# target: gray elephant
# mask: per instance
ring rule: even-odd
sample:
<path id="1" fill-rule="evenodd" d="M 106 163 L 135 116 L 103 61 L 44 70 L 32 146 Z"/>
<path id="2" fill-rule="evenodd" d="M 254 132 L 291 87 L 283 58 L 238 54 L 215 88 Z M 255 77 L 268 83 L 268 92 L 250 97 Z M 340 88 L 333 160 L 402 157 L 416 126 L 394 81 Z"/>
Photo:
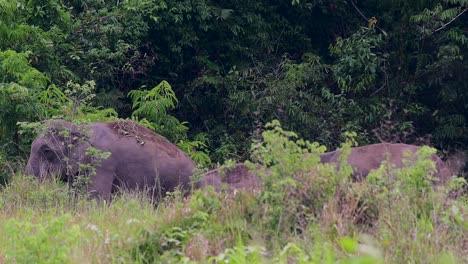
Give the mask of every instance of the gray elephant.
<path id="1" fill-rule="evenodd" d="M 51 174 L 55 174 L 65 181 L 72 182 L 78 174 L 88 173 L 91 181 L 85 186 L 92 197 L 97 197 L 109 200 L 113 192 L 120 188 L 124 188 L 140 190 L 149 190 L 152 197 L 156 199 L 179 186 L 186 188 L 190 186 L 190 180 L 195 164 L 189 156 L 162 136 L 132 121 L 124 120 L 109 122 L 101 122 L 80 125 L 61 120 L 51 120 L 46 123 L 46 131 L 37 137 L 32 144 L 30 156 L 25 171 L 26 175 L 33 175 L 42 179 Z"/>
<path id="2" fill-rule="evenodd" d="M 251 171 L 244 163 L 238 163 L 231 167 L 226 167 L 224 166 L 207 172 L 201 175 L 201 179 L 195 183 L 194 187 L 202 189 L 208 186 L 213 186 L 214 190 L 218 192 L 224 189 L 229 193 L 232 193 L 238 190 L 249 190 L 253 191 L 258 190 L 261 186 L 261 179 L 257 176 L 255 171 Z M 258 165 L 259 170 L 260 169 L 261 165 Z"/>
<path id="3" fill-rule="evenodd" d="M 409 157 L 405 157 L 405 153 L 414 154 L 421 148 L 419 146 L 396 143 L 379 143 L 369 145 L 351 148 L 351 152 L 347 160 L 348 164 L 353 168 L 353 179 L 359 181 L 366 177 L 372 169 L 374 170 L 379 168 L 383 161 L 388 161 L 393 164 L 396 168 L 400 168 L 404 166 L 403 161 L 404 159 L 411 160 L 411 154 Z M 436 155 L 430 155 L 435 165 L 435 170 L 433 175 L 439 179 L 438 183 L 446 183 L 449 179 L 451 175 L 451 172 L 443 161 Z M 321 161 L 323 163 L 337 163 L 341 155 L 341 151 L 330 151 L 332 152 L 327 152 L 320 155 Z"/>

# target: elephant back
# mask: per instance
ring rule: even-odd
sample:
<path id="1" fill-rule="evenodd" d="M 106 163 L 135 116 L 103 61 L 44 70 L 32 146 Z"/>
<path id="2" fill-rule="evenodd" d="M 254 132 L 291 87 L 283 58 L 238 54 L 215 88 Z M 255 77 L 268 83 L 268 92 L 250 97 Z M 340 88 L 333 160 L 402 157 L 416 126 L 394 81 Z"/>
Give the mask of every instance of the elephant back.
<path id="1" fill-rule="evenodd" d="M 119 120 L 117 121 L 109 122 L 105 123 L 112 133 L 120 139 L 127 139 L 134 140 L 136 144 L 138 144 L 144 147 L 145 146 L 151 147 L 158 150 L 158 152 L 166 154 L 170 158 L 183 158 L 190 159 L 189 156 L 166 138 L 163 136 L 133 121 L 129 120 Z"/>

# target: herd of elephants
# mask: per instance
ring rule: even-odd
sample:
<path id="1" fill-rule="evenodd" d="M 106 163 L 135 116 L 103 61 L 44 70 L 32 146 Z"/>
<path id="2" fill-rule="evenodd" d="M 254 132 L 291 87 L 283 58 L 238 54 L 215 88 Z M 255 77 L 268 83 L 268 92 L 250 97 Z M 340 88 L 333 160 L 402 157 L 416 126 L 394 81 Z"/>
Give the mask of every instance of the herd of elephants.
<path id="1" fill-rule="evenodd" d="M 162 136 L 132 121 L 124 120 L 109 122 L 101 122 L 79 125 L 64 120 L 54 119 L 46 122 L 44 132 L 39 134 L 31 146 L 31 153 L 24 173 L 43 179 L 50 175 L 56 175 L 63 181 L 72 182 L 75 177 L 86 172 L 91 179 L 86 187 L 91 197 L 101 199 L 110 200 L 113 193 L 122 188 L 134 190 L 150 190 L 152 196 L 156 199 L 179 187 L 187 189 L 212 186 L 217 190 L 226 185 L 229 190 L 252 188 L 259 186 L 261 180 L 242 163 L 238 163 L 231 169 L 226 171 L 214 170 L 202 174 L 196 182 L 192 182 L 192 177 L 196 164 L 190 157 L 175 145 Z M 347 161 L 353 169 L 353 180 L 363 180 L 371 170 L 379 168 L 383 161 L 389 161 L 399 168 L 403 166 L 402 160 L 407 152 L 415 153 L 420 147 L 406 144 L 380 143 L 371 145 L 352 148 Z M 436 155 L 432 155 L 435 166 L 433 173 L 437 184 L 444 184 L 449 180 L 453 173 L 449 166 Z M 322 163 L 337 163 L 341 151 L 331 151 L 319 155 Z"/>

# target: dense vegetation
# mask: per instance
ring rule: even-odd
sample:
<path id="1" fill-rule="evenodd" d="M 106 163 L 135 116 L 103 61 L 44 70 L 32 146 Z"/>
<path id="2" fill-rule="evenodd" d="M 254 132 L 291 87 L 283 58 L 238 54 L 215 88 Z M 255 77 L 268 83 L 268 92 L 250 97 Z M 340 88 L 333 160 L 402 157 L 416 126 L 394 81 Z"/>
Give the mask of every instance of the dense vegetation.
<path id="1" fill-rule="evenodd" d="M 383 168 L 364 183 L 351 183 L 347 169 L 337 172 L 318 164 L 316 159 L 302 160 L 302 150 L 318 147 L 296 140 L 293 130 L 302 138 L 319 143 L 332 150 L 350 138 L 360 144 L 384 141 L 431 145 L 447 151 L 468 149 L 468 117 L 467 56 L 468 0 L 294 0 L 290 1 L 120 0 L 0 0 L 0 180 L 11 182 L 0 189 L 0 237 L 9 237 L 0 241 L 0 262 L 32 263 L 95 262 L 177 262 L 214 259 L 236 263 L 271 262 L 329 263 L 422 262 L 459 263 L 468 253 L 467 223 L 468 211 L 466 195 L 453 200 L 454 188 L 462 184 L 457 180 L 445 188 L 435 189 L 428 187 L 426 160 L 390 174 Z M 265 182 L 265 190 L 255 194 L 243 193 L 232 200 L 215 193 L 197 193 L 185 201 L 176 193 L 155 209 L 137 194 L 116 197 L 111 207 L 69 195 L 67 187 L 55 182 L 43 185 L 21 175 L 35 131 L 40 121 L 54 117 L 81 122 L 127 118 L 135 120 L 164 135 L 188 153 L 199 164 L 206 167 L 232 159 L 270 161 L 274 172 Z M 277 119 L 284 126 L 269 130 L 264 125 Z M 264 152 L 251 148 L 252 142 L 269 150 Z"/>
<path id="2" fill-rule="evenodd" d="M 0 261 L 9 263 L 256 263 L 466 263 L 468 232 L 468 200 L 466 196 L 454 199 L 454 191 L 463 181 L 454 179 L 449 187 L 433 187 L 428 173 L 434 168 L 427 156 L 434 152 L 424 147 L 419 153 L 417 161 L 395 171 L 389 164 L 368 175 L 368 180 L 358 183 L 352 181 L 350 177 L 352 171 L 344 162 L 338 171 L 334 166 L 319 164 L 319 156 L 311 154 L 304 158 L 304 153 L 316 153 L 324 148 L 298 138 L 295 133 L 283 130 L 275 121 L 269 130 L 262 133 L 262 139 L 251 154 L 254 159 L 270 166 L 271 172 L 268 176 L 259 172 L 265 183 L 263 189 L 250 192 L 241 191 L 234 195 L 198 190 L 185 199 L 178 191 L 168 196 L 155 208 L 142 193 L 123 193 L 114 197 L 112 203 L 107 204 L 89 200 L 80 195 L 73 195 L 64 183 L 51 180 L 46 183 L 18 174 L 0 192 Z M 349 143 L 343 146 L 344 153 L 349 150 Z"/>
<path id="3" fill-rule="evenodd" d="M 42 0 L 0 0 L 0 144 L 2 157 L 27 156 L 31 134 L 20 136 L 17 121 L 30 122 L 57 116 L 76 117 L 74 104 L 87 99 L 85 114 L 95 111 L 97 106 L 108 111 L 92 118 L 99 119 L 114 117 L 148 119 L 158 131 L 174 141 L 198 141 L 213 160 L 221 162 L 227 158 L 246 159 L 251 139 L 258 139 L 265 123 L 277 119 L 287 128 L 310 140 L 317 141 L 331 148 L 339 146 L 345 132 L 356 132 L 360 144 L 381 141 L 430 144 L 441 149 L 466 148 L 468 144 L 468 91 L 466 79 L 467 15 L 468 2 L 464 0 L 428 0 L 408 1 L 384 0 L 343 1 L 339 0 L 249 1 L 216 1 L 194 0 L 186 1 L 136 0 L 114 1 L 98 0 L 76 1 Z M 166 89 L 144 99 L 144 90 L 164 82 Z M 150 98 L 154 100 L 137 113 L 133 113 L 135 102 L 142 102 Z M 91 97 L 86 98 L 75 88 L 84 86 L 91 90 Z"/>

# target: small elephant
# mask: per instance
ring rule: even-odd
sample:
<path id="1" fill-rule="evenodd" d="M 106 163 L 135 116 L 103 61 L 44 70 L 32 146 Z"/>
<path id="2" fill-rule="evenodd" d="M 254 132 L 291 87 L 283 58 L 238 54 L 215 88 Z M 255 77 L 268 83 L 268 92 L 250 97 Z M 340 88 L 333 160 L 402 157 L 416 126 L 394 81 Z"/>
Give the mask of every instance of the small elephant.
<path id="1" fill-rule="evenodd" d="M 111 194 L 120 188 L 124 188 L 140 190 L 149 190 L 152 198 L 156 199 L 179 186 L 186 188 L 190 186 L 190 180 L 195 164 L 189 156 L 162 136 L 132 121 L 124 120 L 109 122 L 100 122 L 81 125 L 62 120 L 51 120 L 46 123 L 46 132 L 35 139 L 31 147 L 31 153 L 24 174 L 36 176 L 43 180 L 47 175 L 54 174 L 60 177 L 63 181 L 73 182 L 77 175 L 89 174 L 90 182 L 85 186 L 92 197 L 110 200 Z"/>
<path id="2" fill-rule="evenodd" d="M 372 169 L 374 170 L 379 168 L 383 161 L 388 161 L 393 164 L 397 168 L 402 168 L 404 165 L 402 160 L 411 160 L 413 154 L 417 152 L 420 148 L 419 146 L 397 143 L 380 143 L 351 148 L 351 152 L 347 160 L 348 164 L 353 168 L 352 178 L 357 181 L 360 181 L 366 177 Z M 436 170 L 433 174 L 437 177 L 440 183 L 446 183 L 452 175 L 446 165 L 437 155 L 434 154 L 430 156 L 435 165 Z M 341 155 L 341 151 L 330 151 L 332 152 L 327 152 L 320 155 L 321 161 L 323 163 L 337 163 Z M 409 152 L 410 156 L 406 157 L 405 153 Z"/>
<path id="3" fill-rule="evenodd" d="M 232 168 L 224 167 L 224 166 L 207 172 L 201 175 L 201 180 L 195 183 L 195 187 L 203 189 L 208 186 L 213 186 L 216 192 L 220 192 L 224 187 L 228 193 L 232 193 L 238 190 L 256 190 L 261 187 L 261 182 L 260 178 L 256 175 L 254 171 L 250 171 L 248 167 L 243 163 L 236 163 Z"/>

